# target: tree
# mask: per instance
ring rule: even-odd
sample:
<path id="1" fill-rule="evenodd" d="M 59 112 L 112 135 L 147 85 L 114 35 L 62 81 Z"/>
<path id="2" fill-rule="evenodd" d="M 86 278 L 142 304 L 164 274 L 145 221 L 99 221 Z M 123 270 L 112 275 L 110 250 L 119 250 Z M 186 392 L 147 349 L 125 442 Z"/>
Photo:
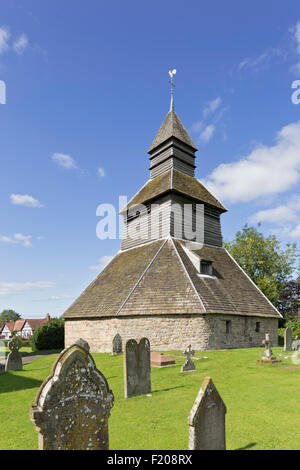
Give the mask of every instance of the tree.
<path id="1" fill-rule="evenodd" d="M 0 327 L 1 327 L 5 324 L 3 323 L 14 321 L 21 319 L 21 315 L 13 310 L 9 309 L 5 310 L 3 310 L 0 314 Z"/>
<path id="2" fill-rule="evenodd" d="M 278 307 L 283 316 L 287 319 L 294 318 L 300 316 L 300 277 L 296 280 L 288 281 L 285 287 L 281 292 L 278 302 Z"/>
<path id="3" fill-rule="evenodd" d="M 226 248 L 238 263 L 266 296 L 276 307 L 280 308 L 279 299 L 287 284 L 291 279 L 295 269 L 295 262 L 298 257 L 296 243 L 292 244 L 287 244 L 285 248 L 281 248 L 281 242 L 273 235 L 266 237 L 254 227 L 250 226 L 246 224 L 241 231 L 237 232 L 233 241 L 224 244 Z"/>
<path id="4" fill-rule="evenodd" d="M 52 318 L 49 322 L 45 323 L 39 327 L 35 330 L 31 339 L 31 345 L 34 350 L 39 350 L 64 349 L 64 320 L 60 318 Z"/>

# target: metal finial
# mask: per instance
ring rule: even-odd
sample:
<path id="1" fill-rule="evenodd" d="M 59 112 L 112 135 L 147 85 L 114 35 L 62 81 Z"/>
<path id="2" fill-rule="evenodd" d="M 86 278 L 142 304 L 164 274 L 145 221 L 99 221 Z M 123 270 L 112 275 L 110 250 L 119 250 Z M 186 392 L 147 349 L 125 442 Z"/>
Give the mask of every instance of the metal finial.
<path id="1" fill-rule="evenodd" d="M 169 74 L 170 78 L 169 82 L 171 83 L 171 95 L 170 112 L 173 111 L 174 111 L 174 106 L 173 93 L 173 89 L 175 85 L 173 83 L 173 77 L 176 73 L 176 69 L 173 69 L 171 72 L 169 69 Z"/>

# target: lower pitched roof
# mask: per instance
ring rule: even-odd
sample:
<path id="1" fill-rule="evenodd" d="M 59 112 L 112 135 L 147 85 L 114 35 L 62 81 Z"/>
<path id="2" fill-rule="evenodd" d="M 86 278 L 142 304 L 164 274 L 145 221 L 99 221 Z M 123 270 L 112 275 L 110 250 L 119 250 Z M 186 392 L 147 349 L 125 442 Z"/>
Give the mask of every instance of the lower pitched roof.
<path id="1" fill-rule="evenodd" d="M 280 318 L 280 314 L 258 289 L 224 249 L 204 246 L 192 251 L 201 259 L 209 260 L 213 262 L 214 276 L 208 277 L 199 276 L 199 272 L 191 261 L 185 249 L 191 245 L 187 242 L 168 238 L 124 251 L 119 253 L 68 309 L 62 316 L 67 319 L 77 319 L 121 316 L 183 314 L 223 314 L 270 317 Z"/>

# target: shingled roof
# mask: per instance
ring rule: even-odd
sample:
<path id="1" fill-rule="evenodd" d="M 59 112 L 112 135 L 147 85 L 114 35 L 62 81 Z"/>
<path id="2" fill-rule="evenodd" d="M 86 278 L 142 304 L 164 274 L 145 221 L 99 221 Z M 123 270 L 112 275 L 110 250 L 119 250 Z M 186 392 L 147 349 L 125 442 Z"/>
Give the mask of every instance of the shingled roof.
<path id="1" fill-rule="evenodd" d="M 147 153 L 150 153 L 157 147 L 170 138 L 174 137 L 183 142 L 194 149 L 194 151 L 198 150 L 191 138 L 188 134 L 174 110 L 170 110 L 166 117 L 150 147 Z"/>
<path id="2" fill-rule="evenodd" d="M 62 316 L 67 319 L 86 318 L 96 318 L 122 316 L 167 314 L 224 314 L 269 317 L 280 318 L 280 314 L 229 255 L 225 249 L 205 246 L 192 252 L 202 259 L 213 261 L 214 277 L 201 276 L 183 248 L 189 246 L 189 242 L 169 238 L 125 251 L 119 253 Z"/>
<path id="3" fill-rule="evenodd" d="M 121 213 L 138 204 L 145 204 L 159 196 L 171 191 L 190 197 L 197 201 L 206 203 L 217 208 L 222 212 L 226 212 L 228 210 L 195 178 L 187 175 L 175 169 L 170 169 L 170 170 L 153 179 L 148 181 L 134 197 L 130 201 L 125 208 L 122 209 Z"/>

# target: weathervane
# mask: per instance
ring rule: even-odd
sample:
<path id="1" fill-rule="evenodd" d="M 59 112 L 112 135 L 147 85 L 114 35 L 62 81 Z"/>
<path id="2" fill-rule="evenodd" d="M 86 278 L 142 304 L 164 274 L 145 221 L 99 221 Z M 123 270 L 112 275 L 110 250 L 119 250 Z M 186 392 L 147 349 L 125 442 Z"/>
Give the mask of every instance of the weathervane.
<path id="1" fill-rule="evenodd" d="M 170 81 L 169 79 L 169 81 L 171 84 L 171 98 L 170 111 L 172 111 L 174 110 L 173 93 L 173 89 L 175 85 L 173 83 L 173 77 L 176 73 L 176 69 L 171 70 L 173 71 L 169 70 Z"/>

